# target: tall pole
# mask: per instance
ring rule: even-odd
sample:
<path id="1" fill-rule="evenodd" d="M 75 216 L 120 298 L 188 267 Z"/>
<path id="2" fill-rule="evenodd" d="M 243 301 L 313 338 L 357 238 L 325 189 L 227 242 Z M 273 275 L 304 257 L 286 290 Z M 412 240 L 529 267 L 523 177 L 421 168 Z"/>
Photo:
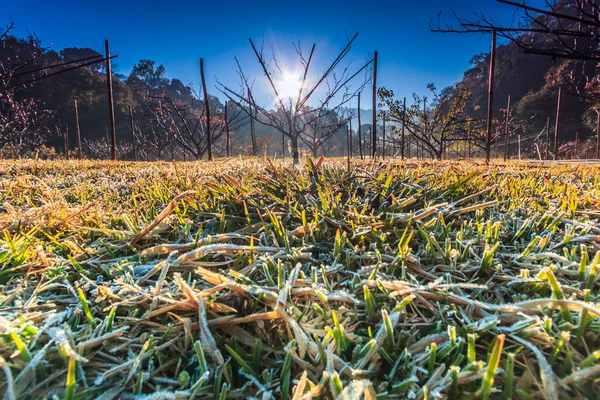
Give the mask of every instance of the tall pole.
<path id="1" fill-rule="evenodd" d="M 64 151 L 65 159 L 69 160 L 69 150 L 68 131 L 68 124 L 65 123 L 64 140 Z"/>
<path id="2" fill-rule="evenodd" d="M 401 137 L 401 157 L 403 161 L 405 158 L 405 132 L 406 112 L 406 97 L 404 97 L 403 104 L 402 126 Z"/>
<path id="3" fill-rule="evenodd" d="M 510 134 L 510 121 L 511 101 L 511 97 L 509 94 L 508 99 L 508 101 L 506 113 L 505 126 L 505 130 L 504 151 L 504 161 L 506 162 L 507 159 L 509 155 L 509 148 L 510 144 L 509 140 Z"/>
<path id="4" fill-rule="evenodd" d="M 353 147 L 352 128 L 352 120 L 350 117 L 349 122 L 349 133 L 350 137 L 349 142 L 349 156 L 352 157 L 353 157 Z"/>
<path id="5" fill-rule="evenodd" d="M 488 89 L 488 103 L 487 126 L 486 151 L 486 163 L 489 163 L 490 159 L 490 155 L 492 136 L 493 101 L 494 77 L 495 68 L 496 48 L 496 32 L 494 29 L 492 32 L 492 43 L 491 48 L 489 68 Z"/>
<path id="6" fill-rule="evenodd" d="M 110 127 L 111 141 L 111 158 L 113 161 L 117 161 L 116 145 L 117 147 L 116 136 L 115 123 L 114 104 L 113 97 L 112 74 L 111 65 L 109 44 L 108 40 L 105 40 L 105 48 L 106 68 L 107 84 L 108 94 L 109 116 Z"/>
<path id="7" fill-rule="evenodd" d="M 372 92 L 372 133 L 371 137 L 372 153 L 372 158 L 376 158 L 377 148 L 377 132 L 376 128 L 377 124 L 377 73 L 378 53 L 376 50 L 374 53 L 373 66 L 372 85 L 373 83 Z"/>
<path id="8" fill-rule="evenodd" d="M 257 155 L 257 148 L 255 130 L 255 121 L 254 123 L 255 115 L 252 107 L 253 99 L 252 94 L 249 88 L 248 90 L 249 104 L 250 126 L 252 145 L 252 155 L 255 156 Z"/>
<path id="9" fill-rule="evenodd" d="M 361 122 L 361 109 L 360 105 L 361 93 L 360 91 L 358 94 L 358 132 L 359 146 L 360 158 L 363 159 L 363 149 L 362 143 Z"/>
<path id="10" fill-rule="evenodd" d="M 350 168 L 351 148 L 351 133 L 347 123 L 346 127 L 347 129 L 347 161 L 348 171 Z"/>
<path id="11" fill-rule="evenodd" d="M 385 148 L 386 144 L 386 124 L 385 126 L 386 121 L 386 117 L 385 112 L 383 112 L 382 117 L 382 127 L 383 131 L 382 140 L 382 156 L 383 160 L 385 160 L 386 152 Z"/>
<path id="12" fill-rule="evenodd" d="M 600 159 L 600 111 L 598 112 L 597 121 L 597 136 L 596 155 L 596 159 Z"/>
<path id="13" fill-rule="evenodd" d="M 200 58 L 200 68 L 201 80 L 203 89 L 205 112 L 206 110 L 206 135 L 207 141 L 208 161 L 212 160 L 212 144 L 211 131 L 210 110 L 209 101 L 208 97 L 207 88 L 205 80 L 204 67 L 204 63 L 203 58 Z"/>
<path id="14" fill-rule="evenodd" d="M 550 119 L 548 116 L 546 124 L 546 141 L 545 156 L 545 160 L 549 160 L 549 154 L 550 142 L 549 129 Z M 600 124 L 600 120 L 599 118 L 599 122 Z"/>
<path id="15" fill-rule="evenodd" d="M 468 140 L 468 151 L 467 156 L 470 161 L 471 158 L 471 144 L 472 146 L 471 140 Z"/>
<path id="16" fill-rule="evenodd" d="M 579 131 L 576 131 L 575 147 L 575 151 L 574 158 L 577 158 L 578 153 L 579 149 Z"/>
<path id="17" fill-rule="evenodd" d="M 226 154 L 228 158 L 230 155 L 230 134 L 228 116 L 228 101 L 225 102 L 224 115 L 225 120 L 226 136 Z"/>
<path id="18" fill-rule="evenodd" d="M 77 138 L 78 158 L 81 160 L 83 157 L 81 139 L 80 128 L 78 110 L 78 103 L 76 99 L 74 102 L 75 119 L 76 129 Z"/>
<path id="19" fill-rule="evenodd" d="M 133 157 L 133 161 L 137 161 L 136 151 L 135 140 L 135 129 L 133 117 L 133 109 L 131 105 L 128 106 L 131 134 L 132 147 Z"/>
<path id="20" fill-rule="evenodd" d="M 562 89 L 560 86 L 558 89 L 558 95 L 556 113 L 555 129 L 554 138 L 554 160 L 558 160 L 558 142 L 560 123 L 560 111 L 562 95 Z"/>

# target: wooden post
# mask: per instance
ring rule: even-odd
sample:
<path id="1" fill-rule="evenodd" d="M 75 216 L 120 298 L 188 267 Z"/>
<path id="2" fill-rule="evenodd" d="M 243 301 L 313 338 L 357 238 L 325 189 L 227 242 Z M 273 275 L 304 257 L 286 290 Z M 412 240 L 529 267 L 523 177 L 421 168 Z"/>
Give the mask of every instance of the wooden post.
<path id="1" fill-rule="evenodd" d="M 347 164 L 348 170 L 350 170 L 350 166 L 351 150 L 351 133 L 347 124 L 346 126 L 347 130 Z"/>
<path id="2" fill-rule="evenodd" d="M 427 120 L 426 107 L 426 103 L 427 97 L 423 97 L 423 112 L 422 131 L 423 139 L 427 140 L 427 129 L 426 124 Z M 417 139 L 417 146 L 419 146 L 419 142 Z M 421 156 L 423 157 L 422 150 L 421 152 Z M 418 150 L 416 154 L 419 154 Z M 418 155 L 417 158 L 419 157 Z"/>
<path id="3" fill-rule="evenodd" d="M 504 162 L 505 160 L 505 163 L 509 156 L 509 149 L 510 143 L 509 139 L 510 135 L 510 119 L 511 101 L 511 97 L 509 94 L 508 99 L 508 101 L 506 113 L 505 126 L 505 130 L 504 151 Z"/>
<path id="4" fill-rule="evenodd" d="M 225 102 L 224 115 L 225 120 L 226 136 L 226 154 L 228 158 L 230 155 L 230 134 L 228 116 L 228 101 Z"/>
<path id="5" fill-rule="evenodd" d="M 467 156 L 470 161 L 471 158 L 471 154 L 472 150 L 471 149 L 471 144 L 472 146 L 471 140 L 469 140 L 467 141 L 468 145 L 468 151 Z"/>
<path id="6" fill-rule="evenodd" d="M 401 159 L 404 160 L 405 158 L 405 133 L 406 113 L 406 97 L 404 97 L 403 102 L 403 110 L 402 121 L 401 142 Z"/>
<path id="7" fill-rule="evenodd" d="M 375 158 L 377 153 L 377 132 L 376 128 L 377 124 L 377 73 L 378 53 L 376 50 L 374 53 L 373 66 L 372 85 L 373 83 L 372 92 L 373 90 L 372 97 L 373 95 L 372 104 L 372 135 L 371 133 L 372 158 Z"/>
<path id="8" fill-rule="evenodd" d="M 383 131 L 382 138 L 382 159 L 385 160 L 386 154 L 385 145 L 386 147 L 386 124 L 385 126 L 386 121 L 386 117 L 385 112 L 383 112 L 382 119 L 382 127 Z"/>
<path id="9" fill-rule="evenodd" d="M 576 159 L 577 158 L 579 147 L 578 149 L 579 141 L 579 131 L 576 131 L 575 147 L 574 151 L 575 150 L 574 158 Z"/>
<path id="10" fill-rule="evenodd" d="M 68 124 L 65 123 L 64 140 L 64 151 L 65 159 L 69 160 L 69 149 L 68 130 Z"/>
<path id="11" fill-rule="evenodd" d="M 558 89 L 558 95 L 556 113 L 555 129 L 554 138 L 554 160 L 558 160 L 558 151 L 559 147 L 558 142 L 560 123 L 560 112 L 562 93 L 562 89 L 560 86 Z"/>
<path id="12" fill-rule="evenodd" d="M 113 161 L 117 161 L 116 145 L 117 147 L 116 136 L 115 123 L 114 104 L 113 97 L 112 74 L 111 65 L 109 44 L 108 40 L 105 40 L 105 47 L 106 69 L 107 83 L 108 97 L 109 113 L 109 117 L 111 140 L 111 158 Z"/>
<path id="13" fill-rule="evenodd" d="M 255 122 L 254 120 L 255 116 L 253 113 L 253 109 L 252 104 L 253 98 L 250 89 L 248 89 L 249 104 L 250 124 L 251 135 L 252 145 L 252 155 L 255 156 L 257 155 L 257 147 L 255 133 Z"/>
<path id="14" fill-rule="evenodd" d="M 595 159 L 600 159 L 600 111 L 598 111 L 597 122 L 597 136 L 596 155 Z"/>
<path id="15" fill-rule="evenodd" d="M 83 154 L 81 140 L 80 128 L 78 110 L 78 103 L 76 99 L 74 102 L 75 119 L 76 129 L 77 139 L 78 157 L 80 160 L 83 158 Z"/>
<path id="16" fill-rule="evenodd" d="M 363 146 L 362 142 L 361 123 L 361 111 L 360 104 L 361 92 L 359 92 L 358 95 L 358 132 L 359 146 L 360 158 L 363 159 Z"/>
<path id="17" fill-rule="evenodd" d="M 200 67 L 201 81 L 203 89 L 204 100 L 204 104 L 206 115 L 206 134 L 207 142 L 208 160 L 211 161 L 212 159 L 212 146 L 211 129 L 210 110 L 209 101 L 205 79 L 204 68 L 204 63 L 203 58 L 200 58 Z"/>
<path id="18" fill-rule="evenodd" d="M 349 142 L 349 157 L 353 157 L 353 147 L 352 128 L 352 119 L 349 119 L 349 133 L 350 137 Z"/>
<path id="19" fill-rule="evenodd" d="M 486 163 L 489 163 L 490 159 L 490 155 L 492 136 L 493 101 L 494 79 L 495 66 L 496 50 L 496 32 L 494 29 L 492 32 L 492 44 L 491 48 L 489 68 L 488 87 L 488 102 L 487 125 L 486 150 Z"/>
<path id="20" fill-rule="evenodd" d="M 548 116 L 546 124 L 546 137 L 545 156 L 545 160 L 549 160 L 549 151 L 550 145 L 549 126 L 550 120 Z"/>
<path id="21" fill-rule="evenodd" d="M 133 156 L 133 162 L 137 161 L 136 151 L 135 142 L 135 129 L 133 117 L 133 109 L 131 105 L 128 106 L 128 107 L 130 123 L 131 133 L 132 148 Z"/>
<path id="22" fill-rule="evenodd" d="M 521 160 L 521 137 L 520 132 L 517 137 L 518 145 L 518 159 Z"/>
<path id="23" fill-rule="evenodd" d="M 282 134 L 281 136 L 282 140 L 282 158 L 286 157 L 285 156 L 285 137 L 283 133 Z"/>

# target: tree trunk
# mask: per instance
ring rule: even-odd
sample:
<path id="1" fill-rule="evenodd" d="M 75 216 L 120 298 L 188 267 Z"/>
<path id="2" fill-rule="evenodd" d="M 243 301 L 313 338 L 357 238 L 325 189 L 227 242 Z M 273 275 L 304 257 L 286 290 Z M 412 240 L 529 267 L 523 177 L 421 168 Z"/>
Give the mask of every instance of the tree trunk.
<path id="1" fill-rule="evenodd" d="M 314 158 L 318 157 L 318 150 L 317 146 L 313 146 L 315 147 L 311 148 L 312 156 Z"/>

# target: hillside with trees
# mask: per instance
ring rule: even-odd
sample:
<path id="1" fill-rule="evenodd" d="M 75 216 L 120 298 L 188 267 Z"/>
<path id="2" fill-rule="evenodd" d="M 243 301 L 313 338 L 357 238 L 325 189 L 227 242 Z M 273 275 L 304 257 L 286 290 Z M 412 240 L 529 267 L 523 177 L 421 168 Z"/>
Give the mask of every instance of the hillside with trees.
<path id="1" fill-rule="evenodd" d="M 513 22 L 508 26 L 498 25 L 482 13 L 475 12 L 475 19 L 465 19 L 456 15 L 455 26 L 449 25 L 445 28 L 438 27 L 435 31 L 450 33 L 486 33 L 497 32 L 501 39 L 496 54 L 494 93 L 494 113 L 497 125 L 501 125 L 505 118 L 508 97 L 511 96 L 512 112 L 510 118 L 523 133 L 542 131 L 548 120 L 553 127 L 556 116 L 557 96 L 558 88 L 562 86 L 563 98 L 561 105 L 561 141 L 573 141 L 578 134 L 580 139 L 596 135 L 597 113 L 600 97 L 597 38 L 598 34 L 597 7 L 591 2 L 556 2 L 544 10 L 507 1 L 501 1 L 516 10 Z M 473 117 L 485 117 L 485 108 L 487 101 L 490 54 L 484 53 L 473 56 L 470 67 L 456 87 L 472 91 L 470 107 Z"/>
<path id="2" fill-rule="evenodd" d="M 255 102 L 247 81 L 240 84 L 241 92 L 222 85 L 207 89 L 208 109 L 212 110 L 208 127 L 203 91 L 176 78 L 168 79 L 166 69 L 150 59 L 143 59 L 133 66 L 129 75 L 113 74 L 114 105 L 119 158 L 132 160 L 134 147 L 142 160 L 165 159 L 200 159 L 206 157 L 208 150 L 207 133 L 212 131 L 211 149 L 217 156 L 236 155 L 291 155 L 294 147 L 300 148 L 303 154 L 339 156 L 348 151 L 346 143 L 348 128 L 352 130 L 353 154 L 369 153 L 373 110 L 352 108 L 349 102 L 367 85 L 366 81 L 350 94 L 346 88 L 339 105 L 327 104 L 338 96 L 345 82 L 339 79 L 330 91 L 333 95 L 315 108 L 298 97 L 300 109 L 291 104 L 276 104 L 269 109 Z M 12 36 L 12 22 L 2 35 L 0 54 L 3 87 L 11 89 L 2 95 L 3 120 L 0 124 L 4 151 L 19 156 L 30 154 L 42 145 L 62 154 L 66 146 L 75 152 L 75 101 L 77 104 L 83 151 L 88 157 L 103 158 L 109 155 L 106 78 L 105 63 L 95 61 L 104 56 L 92 48 L 49 49 L 38 37 L 17 38 Z M 493 117 L 494 145 L 498 146 L 505 128 L 507 101 L 511 98 L 510 124 L 515 134 L 530 135 L 540 134 L 548 124 L 554 126 L 558 86 L 563 88 L 561 143 L 566 146 L 576 138 L 585 139 L 595 135 L 598 102 L 600 98 L 597 60 L 574 57 L 549 56 L 533 49 L 553 47 L 555 27 L 552 15 L 536 15 L 516 34 L 500 32 L 501 40 L 496 52 Z M 466 147 L 481 147 L 488 92 L 489 53 L 475 54 L 461 81 L 438 92 L 433 84 L 421 93 L 402 93 L 410 102 L 405 121 L 414 142 L 408 141 L 407 154 L 422 152 L 434 158 L 446 157 L 450 148 L 457 150 L 450 157 L 466 156 Z M 380 104 L 391 119 L 385 134 L 398 150 L 399 128 L 403 120 L 399 95 L 380 87 Z M 461 24 L 476 32 L 489 32 L 494 27 L 482 15 L 476 23 L 458 19 Z M 556 9 L 566 15 L 578 15 L 574 4 L 566 4 Z M 582 30 L 577 22 L 568 20 L 559 28 L 565 31 Z M 432 139 L 437 123 L 445 125 L 437 139 Z M 538 33 L 537 25 L 551 27 L 552 34 Z M 448 122 L 448 116 L 454 113 L 454 124 L 461 120 L 460 129 Z M 528 143 L 522 150 L 533 156 L 533 143 Z M 290 117 L 303 123 L 290 130 Z M 384 135 L 380 120 L 377 129 Z M 259 64 L 266 63 L 259 57 Z"/>

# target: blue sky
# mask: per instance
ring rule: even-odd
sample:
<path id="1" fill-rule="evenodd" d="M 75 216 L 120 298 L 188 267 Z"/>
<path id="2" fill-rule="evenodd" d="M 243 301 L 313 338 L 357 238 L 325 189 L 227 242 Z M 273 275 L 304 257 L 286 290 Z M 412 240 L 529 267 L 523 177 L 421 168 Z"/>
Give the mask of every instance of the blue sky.
<path id="1" fill-rule="evenodd" d="M 104 39 L 110 39 L 112 54 L 118 54 L 117 71 L 126 75 L 139 59 L 151 59 L 165 66 L 167 75 L 198 86 L 198 59 L 204 57 L 209 90 L 216 95 L 216 79 L 236 87 L 238 80 L 234 56 L 238 56 L 247 74 L 256 77 L 257 86 L 266 92 L 257 63 L 248 42 L 248 37 L 259 43 L 264 39 L 265 49 L 273 47 L 284 64 L 296 60 L 292 42 L 300 42 L 307 52 L 312 42 L 316 43 L 315 72 L 323 70 L 345 44 L 346 35 L 359 34 L 348 60 L 352 59 L 356 68 L 375 51 L 379 51 L 379 84 L 407 96 L 414 92 L 423 93 L 427 84 L 432 82 L 441 88 L 460 80 L 473 54 L 490 51 L 490 35 L 475 34 L 463 35 L 431 33 L 428 24 L 441 10 L 443 21 L 453 22 L 451 10 L 468 17 L 474 11 L 483 11 L 499 22 L 511 21 L 513 9 L 492 0 L 469 1 L 465 0 L 395 1 L 310 0 L 294 2 L 274 0 L 237 1 L 162 1 L 155 0 L 86 2 L 82 1 L 20 1 L 4 2 L 0 23 L 4 24 L 11 15 L 17 27 L 16 34 L 35 32 L 44 42 L 57 50 L 67 47 L 90 47 L 102 52 Z"/>

